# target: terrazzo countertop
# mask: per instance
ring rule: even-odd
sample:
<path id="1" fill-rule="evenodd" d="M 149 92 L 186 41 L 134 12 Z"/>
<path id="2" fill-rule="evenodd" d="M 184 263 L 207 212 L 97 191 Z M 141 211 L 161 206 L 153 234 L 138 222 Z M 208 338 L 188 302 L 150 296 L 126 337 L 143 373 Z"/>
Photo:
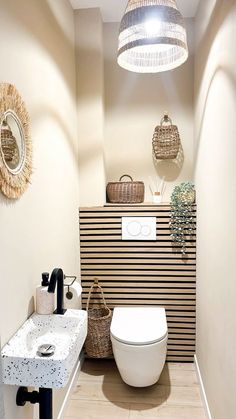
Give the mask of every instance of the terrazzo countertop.
<path id="1" fill-rule="evenodd" d="M 87 334 L 87 312 L 80 310 L 67 310 L 65 315 L 39 315 L 35 313 L 28 319 L 2 350 L 3 382 L 8 385 L 31 386 L 46 388 L 58 388 L 65 387 L 69 379 L 80 353 Z M 54 354 L 50 357 L 42 357 L 37 353 L 38 347 L 43 344 L 54 345 L 56 349 Z"/>
<path id="2" fill-rule="evenodd" d="M 4 419 L 5 417 L 4 403 L 3 394 L 2 376 L 2 361 L 0 356 L 0 419 Z M 1 341 L 0 343 L 0 349 L 1 347 Z"/>
<path id="3" fill-rule="evenodd" d="M 0 383 L 0 418 L 3 419 L 5 418 L 5 411 L 4 407 L 3 392 L 2 383 Z M 1 380 L 1 376 L 0 378 Z"/>

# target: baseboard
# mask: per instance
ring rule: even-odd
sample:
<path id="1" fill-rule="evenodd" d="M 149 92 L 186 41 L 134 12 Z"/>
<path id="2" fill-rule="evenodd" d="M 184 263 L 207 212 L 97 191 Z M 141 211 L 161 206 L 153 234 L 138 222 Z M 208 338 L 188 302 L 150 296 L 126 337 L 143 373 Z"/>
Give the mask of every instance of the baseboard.
<path id="1" fill-rule="evenodd" d="M 69 401 L 74 388 L 77 382 L 81 368 L 83 364 L 84 360 L 84 356 L 83 352 L 80 356 L 76 367 L 72 378 L 66 394 L 61 408 L 59 413 L 57 417 L 57 419 L 63 419 L 68 406 Z"/>
<path id="2" fill-rule="evenodd" d="M 198 362 L 197 357 L 198 356 L 194 355 L 194 360 L 196 368 L 196 370 L 200 387 L 202 399 L 207 419 L 212 419 L 211 413 L 209 407 L 205 390 L 203 382 L 201 375 L 201 374 Z"/>

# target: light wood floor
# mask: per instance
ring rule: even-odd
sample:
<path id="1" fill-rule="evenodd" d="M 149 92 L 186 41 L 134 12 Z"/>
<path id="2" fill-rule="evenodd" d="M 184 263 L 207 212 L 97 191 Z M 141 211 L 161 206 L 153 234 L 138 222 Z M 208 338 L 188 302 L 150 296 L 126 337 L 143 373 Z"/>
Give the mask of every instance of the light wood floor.
<path id="1" fill-rule="evenodd" d="M 158 384 L 144 389 L 134 388 L 127 385 L 123 382 L 116 367 L 115 362 L 111 360 L 86 360 L 82 369 L 77 386 L 71 398 L 65 419 L 136 419 L 140 418 L 151 419 L 206 419 L 202 405 L 199 386 L 197 380 L 194 364 L 166 364 Z"/>

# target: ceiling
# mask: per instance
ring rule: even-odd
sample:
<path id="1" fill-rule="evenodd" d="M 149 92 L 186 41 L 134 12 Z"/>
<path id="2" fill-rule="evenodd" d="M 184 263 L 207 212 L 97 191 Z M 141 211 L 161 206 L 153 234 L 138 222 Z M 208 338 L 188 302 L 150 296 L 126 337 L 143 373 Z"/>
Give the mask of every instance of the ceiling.
<path id="1" fill-rule="evenodd" d="M 70 0 L 71 5 L 74 9 L 89 8 L 95 8 L 99 7 L 101 10 L 104 22 L 119 22 L 125 9 L 128 0 Z M 185 17 L 194 17 L 200 0 L 177 0 L 177 3 L 180 10 Z"/>

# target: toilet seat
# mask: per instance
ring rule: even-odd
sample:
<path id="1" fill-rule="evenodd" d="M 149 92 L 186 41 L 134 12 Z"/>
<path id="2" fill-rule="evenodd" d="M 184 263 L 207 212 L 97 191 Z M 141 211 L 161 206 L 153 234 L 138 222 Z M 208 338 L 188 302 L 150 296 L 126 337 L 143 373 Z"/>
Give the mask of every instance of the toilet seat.
<path id="1" fill-rule="evenodd" d="M 168 332 L 165 312 L 165 308 L 155 307 L 118 307 L 114 309 L 113 314 L 110 331 L 113 338 L 125 344 L 138 346 L 154 344 L 161 341 L 166 337 Z"/>

